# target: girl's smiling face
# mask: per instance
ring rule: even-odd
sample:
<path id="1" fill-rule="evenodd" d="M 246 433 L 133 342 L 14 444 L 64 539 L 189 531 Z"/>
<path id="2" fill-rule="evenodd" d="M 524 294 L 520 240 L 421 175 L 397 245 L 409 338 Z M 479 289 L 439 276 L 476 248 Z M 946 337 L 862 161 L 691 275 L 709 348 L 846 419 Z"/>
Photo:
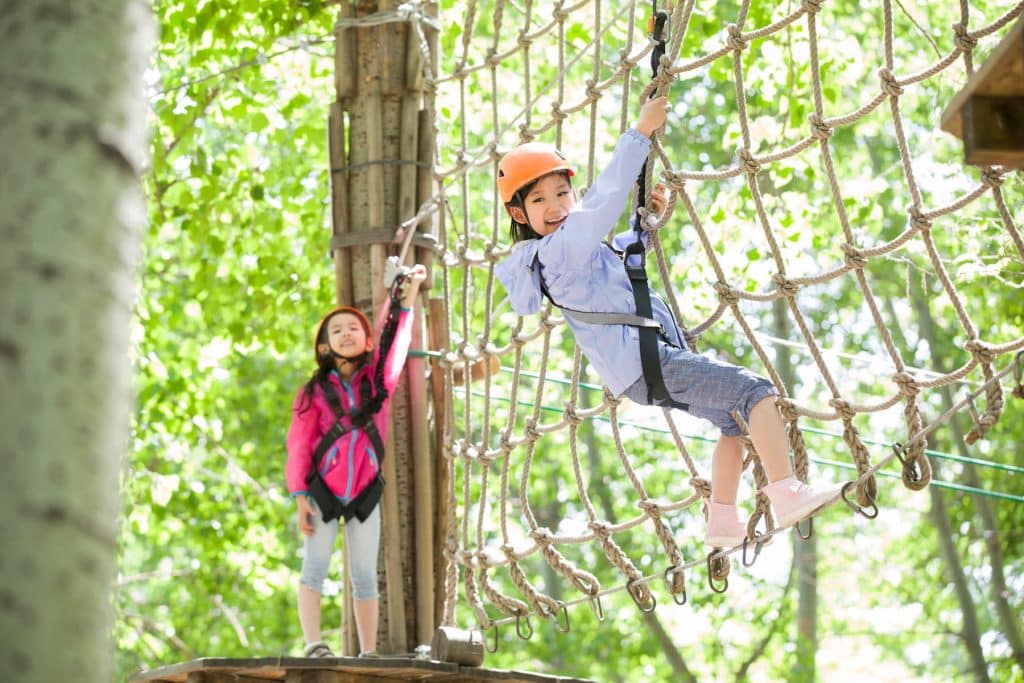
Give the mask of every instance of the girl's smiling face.
<path id="1" fill-rule="evenodd" d="M 523 206 L 510 206 L 509 211 L 515 221 L 529 225 L 539 235 L 543 237 L 557 230 L 564 222 L 569 213 L 576 205 L 576 194 L 564 172 L 554 172 L 542 177 L 536 181 L 523 200 Z"/>
<path id="2" fill-rule="evenodd" d="M 339 313 L 332 317 L 327 326 L 328 342 L 331 349 L 342 356 L 349 358 L 354 358 L 372 349 L 372 343 L 367 334 L 360 319 L 350 313 Z"/>

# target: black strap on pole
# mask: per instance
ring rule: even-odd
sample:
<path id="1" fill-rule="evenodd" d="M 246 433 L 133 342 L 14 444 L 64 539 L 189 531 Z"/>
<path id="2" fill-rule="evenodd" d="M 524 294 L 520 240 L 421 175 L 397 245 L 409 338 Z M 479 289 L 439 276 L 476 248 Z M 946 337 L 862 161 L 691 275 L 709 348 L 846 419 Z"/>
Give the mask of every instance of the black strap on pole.
<path id="1" fill-rule="evenodd" d="M 638 180 L 637 210 L 634 222 L 636 240 L 623 251 L 622 258 L 634 294 L 636 315 L 646 318 L 653 318 L 650 294 L 645 266 L 646 262 L 646 249 L 642 239 L 643 230 L 640 212 L 645 203 L 648 158 L 642 166 Z M 648 404 L 659 405 L 670 400 L 661 370 L 658 347 L 659 329 L 641 326 L 638 330 L 640 352 L 643 375 L 648 391 Z M 655 42 L 651 57 L 652 78 L 656 77 L 660 62 L 666 48 L 666 27 L 668 19 L 667 11 L 657 11 L 657 3 L 653 2 L 653 15 L 649 24 L 649 29 Z M 631 266 L 631 257 L 637 262 Z"/>

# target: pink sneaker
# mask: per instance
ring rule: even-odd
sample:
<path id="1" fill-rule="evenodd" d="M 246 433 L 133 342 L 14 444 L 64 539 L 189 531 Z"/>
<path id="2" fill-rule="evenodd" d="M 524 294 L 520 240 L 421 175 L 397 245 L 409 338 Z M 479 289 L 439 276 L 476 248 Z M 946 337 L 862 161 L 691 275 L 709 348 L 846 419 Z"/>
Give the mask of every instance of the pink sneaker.
<path id="1" fill-rule="evenodd" d="M 784 528 L 792 525 L 814 514 L 838 496 L 838 488 L 832 488 L 825 490 L 819 490 L 801 482 L 793 476 L 767 485 L 763 490 L 770 500 L 776 517 L 775 521 L 777 528 Z"/>
<path id="2" fill-rule="evenodd" d="M 707 528 L 705 542 L 706 546 L 719 547 L 733 547 L 741 544 L 746 536 L 746 524 L 742 519 L 736 505 L 720 504 L 709 500 L 706 504 L 707 522 Z"/>

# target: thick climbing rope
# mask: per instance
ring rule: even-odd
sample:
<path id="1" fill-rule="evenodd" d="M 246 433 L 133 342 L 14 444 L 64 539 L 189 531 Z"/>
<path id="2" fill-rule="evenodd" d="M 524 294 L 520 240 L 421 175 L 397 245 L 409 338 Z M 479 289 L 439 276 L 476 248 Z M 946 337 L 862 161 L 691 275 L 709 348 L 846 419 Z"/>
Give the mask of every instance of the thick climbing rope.
<path id="1" fill-rule="evenodd" d="M 820 47 L 829 38 L 822 21 L 831 8 L 824 0 L 807 0 L 766 26 L 749 26 L 747 1 L 721 35 L 682 54 L 696 3 L 692 0 L 667 4 L 670 41 L 656 78 L 644 87 L 633 86 L 634 69 L 651 55 L 655 43 L 640 38 L 645 22 L 640 3 L 558 2 L 551 4 L 497 0 L 489 17 L 471 0 L 463 18 L 460 44 L 430 84 L 457 105 L 449 120 L 462 123 L 446 133 L 447 147 L 437 152 L 438 195 L 420 211 L 418 221 L 440 210 L 439 258 L 452 347 L 440 359 L 448 388 L 443 425 L 449 492 L 458 512 L 445 531 L 445 623 L 454 623 L 459 574 L 466 602 L 482 630 L 513 622 L 521 638 L 532 634 L 531 614 L 568 628 L 567 606 L 586 602 L 602 617 L 601 597 L 624 590 L 645 611 L 656 604 L 653 582 L 664 580 L 667 593 L 678 602 L 686 600 L 686 571 L 706 563 L 716 582 L 726 580 L 729 555 L 748 552 L 748 547 L 725 549 L 710 558 L 687 560 L 670 526 L 672 514 L 698 505 L 710 496 L 710 484 L 687 449 L 671 411 L 662 411 L 679 457 L 671 465 L 689 472 L 689 491 L 669 501 L 653 498 L 638 459 L 643 448 L 621 434 L 619 401 L 606 392 L 594 406 L 578 391 L 585 369 L 578 349 L 574 352 L 568 395 L 550 380 L 567 327 L 550 305 L 528 318 L 498 315 L 503 291 L 495 285 L 493 265 L 508 254 L 503 211 L 493 187 L 493 171 L 502 151 L 522 141 L 543 138 L 560 146 L 579 143 L 588 117 L 585 185 L 593 182 L 598 166 L 598 121 L 609 119 L 609 98 L 619 99 L 619 129 L 627 127 L 640 101 L 655 93 L 672 96 L 675 82 L 703 74 L 720 59 L 731 66 L 739 138 L 733 162 L 716 169 L 676 167 L 661 137 L 654 138 L 644 186 L 659 177 L 671 190 L 661 218 L 641 210 L 666 298 L 677 318 L 683 321 L 671 264 L 657 234 L 668 223 L 690 231 L 712 274 L 717 307 L 687 332 L 694 339 L 729 314 L 781 393 L 778 405 L 787 426 L 798 477 L 807 478 L 808 456 L 799 420 L 838 421 L 856 476 L 841 496 L 851 508 L 869 515 L 878 498 L 875 475 L 897 459 L 906 487 L 927 487 L 931 474 L 925 451 L 927 437 L 957 413 L 969 411 L 975 424 L 967 441 L 983 438 L 1003 410 L 1002 380 L 1015 366 L 996 367 L 1001 358 L 1024 350 L 1024 336 L 997 342 L 983 339 L 932 235 L 934 227 L 982 199 L 993 205 L 1012 249 L 1024 260 L 1024 240 L 1003 195 L 1004 168 L 984 168 L 979 183 L 946 205 L 931 206 L 922 193 L 901 108 L 907 92 L 959 64 L 970 75 L 975 47 L 1024 13 L 1024 1 L 1013 4 L 987 25 L 972 29 L 966 3 L 939 59 L 911 73 L 902 73 L 893 1 L 883 0 L 877 87 L 843 113 L 827 110 Z M 924 254 L 955 315 L 968 359 L 950 373 L 921 372 L 908 365 L 886 322 L 866 269 L 871 261 L 896 255 L 913 243 Z M 847 208 L 850 195 L 835 167 L 835 132 L 884 113 L 885 105 L 908 201 L 906 228 L 887 242 L 871 244 L 859 236 Z M 794 272 L 778 239 L 778 220 L 767 200 L 764 172 L 778 163 L 814 154 L 827 181 L 828 196 L 839 230 L 842 260 L 816 273 Z M 891 371 L 885 394 L 860 401 L 849 395 L 800 304 L 801 291 L 846 277 L 855 283 Z M 746 97 L 744 57 L 754 43 L 783 36 L 799 27 L 805 37 L 812 106 L 805 129 L 758 151 Z M 755 292 L 731 282 L 693 185 L 719 184 L 726 193 L 739 181 L 745 186 L 775 274 L 769 288 Z M 767 305 L 781 299 L 828 395 L 817 405 L 805 405 L 791 397 L 744 304 Z M 581 424 L 595 416 L 606 416 L 622 480 L 635 497 L 636 515 L 610 520 L 588 481 Z M 537 499 L 540 454 L 552 438 L 569 444 L 578 529 L 550 529 L 541 511 L 549 501 Z M 885 412 L 902 405 L 907 438 L 887 456 L 874 462 L 855 423 L 857 416 Z M 919 406 L 923 393 L 969 379 L 974 391 L 928 425 Z M 645 529 L 653 534 L 663 554 L 663 571 L 645 575 L 632 548 L 619 540 Z M 538 558 L 579 592 L 578 598 L 555 599 L 537 581 Z M 759 544 L 777 533 L 766 500 L 759 494 L 747 530 Z M 621 578 L 617 586 L 603 588 L 590 567 L 581 567 L 582 546 L 600 554 Z M 472 385 L 470 364 L 498 356 L 510 375 L 484 376 L 483 386 Z M 493 196 L 489 232 L 470 196 L 481 192 Z M 565 398 L 564 412 L 554 420 L 540 409 L 551 393 Z M 747 463 L 759 488 L 767 481 L 749 441 Z M 575 25 L 589 25 L 590 43 L 573 37 Z M 463 368 L 461 384 L 454 385 L 455 366 Z M 610 60 L 609 45 L 622 46 Z"/>

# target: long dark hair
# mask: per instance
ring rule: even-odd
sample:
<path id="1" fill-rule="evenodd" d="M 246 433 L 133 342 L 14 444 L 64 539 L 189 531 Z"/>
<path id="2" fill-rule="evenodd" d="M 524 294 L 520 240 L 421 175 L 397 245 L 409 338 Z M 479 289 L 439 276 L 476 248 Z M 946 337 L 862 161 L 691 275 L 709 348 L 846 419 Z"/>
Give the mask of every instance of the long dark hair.
<path id="1" fill-rule="evenodd" d="M 323 320 L 320 326 L 319 333 L 315 342 L 317 367 L 310 378 L 303 386 L 303 396 L 297 412 L 302 413 L 310 409 L 316 385 L 325 386 L 329 381 L 329 375 L 336 368 L 334 351 L 323 353 L 319 351 L 319 345 L 329 345 L 329 323 L 335 316 L 345 313 L 345 311 L 338 311 Z M 370 362 L 373 356 L 373 350 L 365 352 L 351 361 L 359 367 Z M 336 393 L 332 391 L 323 391 L 333 409 L 340 409 Z M 365 328 L 366 322 L 361 320 L 368 339 L 373 331 Z"/>

